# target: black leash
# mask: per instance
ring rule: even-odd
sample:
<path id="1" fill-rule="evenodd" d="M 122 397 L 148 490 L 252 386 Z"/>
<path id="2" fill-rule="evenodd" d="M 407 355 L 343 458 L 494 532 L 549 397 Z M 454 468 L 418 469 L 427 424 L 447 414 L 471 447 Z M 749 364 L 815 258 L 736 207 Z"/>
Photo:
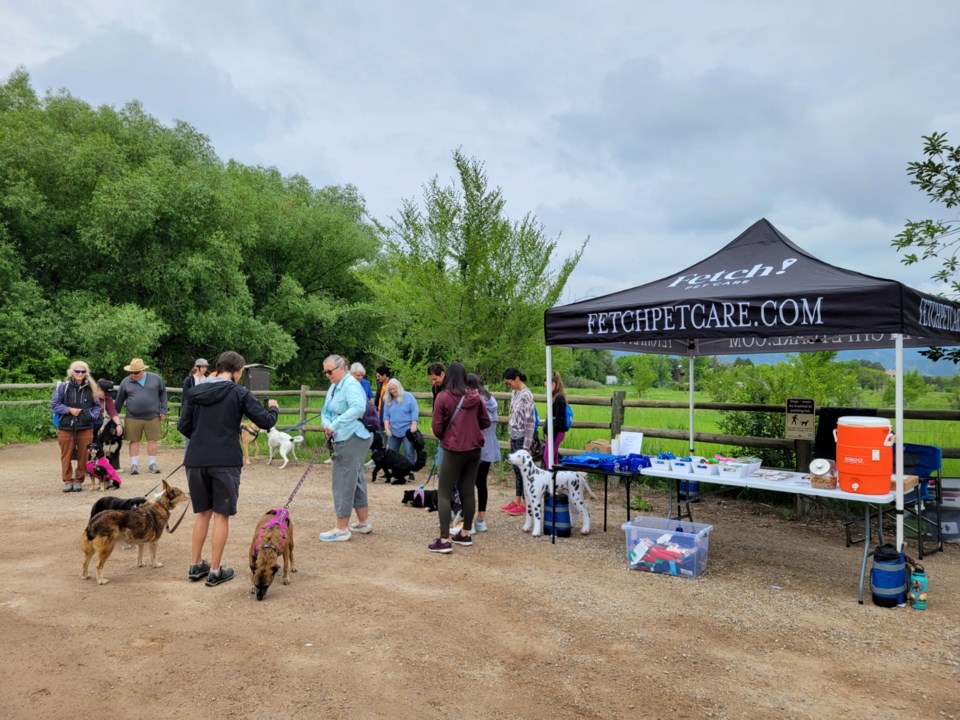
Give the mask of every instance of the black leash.
<path id="1" fill-rule="evenodd" d="M 144 493 L 144 497 L 148 496 L 151 493 L 157 488 L 165 481 L 167 480 L 181 468 L 184 467 L 183 463 L 180 464 L 164 478 L 162 479 L 160 483 L 155 484 L 151 489 Z"/>
<path id="2" fill-rule="evenodd" d="M 189 505 L 185 504 L 184 509 L 180 517 L 171 529 L 168 518 L 166 525 L 166 531 L 172 534 L 178 528 L 185 516 Z M 183 467 L 183 463 L 181 463 L 163 479 L 144 494 L 145 497 L 149 496 L 156 488 L 160 487 L 161 484 L 167 480 L 181 468 Z"/>

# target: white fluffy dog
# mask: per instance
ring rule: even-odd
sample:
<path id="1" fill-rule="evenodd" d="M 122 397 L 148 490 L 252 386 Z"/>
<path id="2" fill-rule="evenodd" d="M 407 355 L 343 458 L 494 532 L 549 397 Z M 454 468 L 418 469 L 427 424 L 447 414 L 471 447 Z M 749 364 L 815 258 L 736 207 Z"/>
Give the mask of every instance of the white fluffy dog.
<path id="1" fill-rule="evenodd" d="M 552 472 L 537 467 L 528 451 L 521 449 L 510 454 L 507 459 L 512 464 L 519 468 L 522 475 L 526 507 L 526 519 L 522 529 L 526 532 L 532 532 L 532 536 L 541 536 L 543 529 L 543 511 L 542 506 L 544 497 L 551 487 Z M 556 486 L 557 492 L 563 491 L 568 495 L 571 506 L 571 520 L 575 521 L 577 513 L 582 517 L 581 533 L 585 535 L 590 533 L 590 518 L 584 502 L 584 487 L 592 497 L 596 498 L 585 477 L 578 473 L 567 471 L 557 472 Z"/>
<path id="2" fill-rule="evenodd" d="M 288 463 L 288 454 L 296 463 L 298 459 L 295 452 L 295 445 L 301 443 L 305 440 L 302 435 L 292 436 L 285 432 L 279 431 L 274 427 L 269 430 L 268 437 L 268 450 L 269 452 L 268 465 L 272 463 L 275 451 L 277 451 L 284 461 L 280 468 L 283 469 Z"/>

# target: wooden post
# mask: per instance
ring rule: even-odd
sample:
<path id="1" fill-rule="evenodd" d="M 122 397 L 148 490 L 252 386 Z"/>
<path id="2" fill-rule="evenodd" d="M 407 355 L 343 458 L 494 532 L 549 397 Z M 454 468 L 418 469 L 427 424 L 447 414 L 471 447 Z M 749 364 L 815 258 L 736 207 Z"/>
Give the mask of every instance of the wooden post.
<path id="1" fill-rule="evenodd" d="M 611 423 L 610 428 L 611 436 L 611 440 L 620 434 L 625 421 L 625 411 L 624 402 L 626 398 L 626 391 L 614 391 L 611 403 Z"/>
<path id="2" fill-rule="evenodd" d="M 808 472 L 810 463 L 813 458 L 813 449 L 812 442 L 808 440 L 795 440 L 796 472 Z"/>
<path id="3" fill-rule="evenodd" d="M 813 449 L 812 442 L 808 440 L 795 440 L 796 472 L 808 472 L 810 463 L 813 458 Z M 808 512 L 810 504 L 805 496 L 799 495 L 795 495 L 795 509 L 799 517 L 805 516 Z"/>
<path id="4" fill-rule="evenodd" d="M 298 416 L 298 422 L 303 422 L 306 418 L 306 413 L 308 405 L 308 398 L 307 393 L 310 388 L 306 385 L 301 385 L 300 388 L 299 407 Z"/>

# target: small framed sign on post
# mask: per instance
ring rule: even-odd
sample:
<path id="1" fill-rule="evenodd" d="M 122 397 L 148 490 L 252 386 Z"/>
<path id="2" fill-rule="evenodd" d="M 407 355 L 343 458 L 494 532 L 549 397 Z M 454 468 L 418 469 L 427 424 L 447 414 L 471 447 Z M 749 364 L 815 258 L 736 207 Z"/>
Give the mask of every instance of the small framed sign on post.
<path id="1" fill-rule="evenodd" d="M 797 440 L 815 440 L 815 407 L 813 399 L 801 398 L 786 399 L 785 438 Z"/>

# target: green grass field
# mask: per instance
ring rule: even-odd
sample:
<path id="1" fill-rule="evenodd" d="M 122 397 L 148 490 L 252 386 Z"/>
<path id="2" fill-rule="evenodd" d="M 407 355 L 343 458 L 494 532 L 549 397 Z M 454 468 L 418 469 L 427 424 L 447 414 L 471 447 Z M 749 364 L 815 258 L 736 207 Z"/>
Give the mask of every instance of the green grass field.
<path id="1" fill-rule="evenodd" d="M 27 400 L 43 400 L 39 405 L 0 405 L 0 446 L 15 443 L 28 443 L 56 436 L 48 406 L 49 393 L 42 391 L 12 391 L 3 393 L 2 401 Z M 960 448 L 960 423 L 928 420 L 906 420 L 904 434 L 908 442 Z M 688 424 L 687 408 L 626 408 L 626 426 L 667 428 L 686 431 Z M 606 430 L 575 428 L 566 434 L 562 448 L 580 450 L 591 440 L 610 439 Z M 686 440 L 670 440 L 646 437 L 643 446 L 644 453 L 651 454 L 668 451 L 680 456 L 689 454 Z M 575 422 L 609 423 L 609 407 L 574 405 Z M 280 397 L 282 412 L 278 426 L 284 430 L 298 422 L 298 399 L 294 397 Z M 598 389 L 571 389 L 566 393 L 572 399 L 579 395 L 611 397 L 615 390 L 626 390 L 628 399 L 636 399 L 636 393 L 629 387 L 608 386 Z M 695 413 L 695 430 L 702 432 L 718 432 L 719 411 L 702 410 Z M 950 398 L 944 393 L 931 392 L 922 398 L 917 407 L 945 410 L 950 407 Z M 688 394 L 682 391 L 652 390 L 643 399 L 687 402 Z M 182 446 L 184 440 L 176 430 L 174 422 L 165 426 L 163 442 L 168 447 Z M 732 448 L 698 442 L 695 452 L 702 455 L 731 454 Z M 960 460 L 944 460 L 944 475 L 953 477 L 960 476 Z M 318 433 L 306 433 L 306 445 L 316 448 L 322 443 L 322 436 Z M 309 417 L 316 414 L 322 404 L 322 398 L 311 398 Z M 879 394 L 867 399 L 866 404 L 873 407 L 880 406 Z M 537 403 L 541 419 L 546 418 L 545 403 Z M 695 393 L 697 401 L 710 401 L 706 393 Z M 429 401 L 421 401 L 423 412 L 429 409 Z M 171 402 L 179 402 L 179 396 L 171 396 Z M 309 425 L 319 425 L 318 419 L 312 419 Z M 502 412 L 506 414 L 506 403 L 501 403 Z"/>
<path id="2" fill-rule="evenodd" d="M 905 436 L 910 443 L 935 445 L 941 447 L 960 447 L 960 423 L 926 420 L 905 420 Z M 664 428 L 687 431 L 689 414 L 687 408 L 626 408 L 625 426 Z M 679 456 L 688 455 L 689 449 L 687 441 L 644 437 L 643 445 L 644 454 L 654 454 L 669 451 Z M 582 449 L 587 442 L 598 439 L 609 439 L 602 429 L 574 429 L 567 434 L 561 447 L 565 449 Z M 574 422 L 609 422 L 609 409 L 601 406 L 574 405 Z M 718 423 L 720 411 L 698 410 L 695 414 L 695 431 L 700 432 L 720 432 Z M 631 387 L 609 386 L 601 389 L 584 390 L 576 389 L 568 390 L 567 394 L 571 399 L 578 395 L 604 396 L 611 397 L 615 390 L 627 391 L 627 399 L 636 399 L 636 393 Z M 688 402 L 687 392 L 657 389 L 647 393 L 643 399 L 665 401 Z M 945 393 L 929 393 L 917 404 L 917 408 L 938 409 L 949 409 L 949 399 Z M 706 443 L 696 443 L 696 454 L 709 456 L 716 454 L 729 455 L 732 448 Z M 960 476 L 960 460 L 944 460 L 944 476 Z M 707 402 L 712 400 L 706 393 L 695 393 L 696 401 Z M 878 394 L 868 400 L 872 408 L 880 406 L 880 398 Z M 538 413 L 545 418 L 545 403 L 538 403 Z"/>

